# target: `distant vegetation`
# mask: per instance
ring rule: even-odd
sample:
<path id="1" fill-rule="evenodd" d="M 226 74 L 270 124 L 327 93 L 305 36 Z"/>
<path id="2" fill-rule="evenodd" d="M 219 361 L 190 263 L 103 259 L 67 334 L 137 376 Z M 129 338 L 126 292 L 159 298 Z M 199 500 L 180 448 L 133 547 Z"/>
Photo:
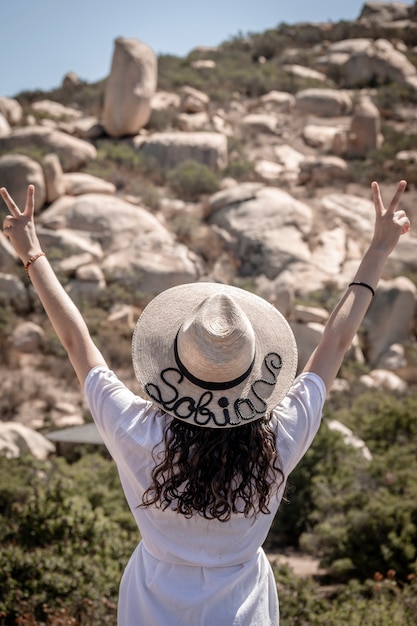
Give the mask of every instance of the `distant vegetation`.
<path id="1" fill-rule="evenodd" d="M 219 46 L 217 49 L 207 51 L 195 50 L 185 57 L 179 57 L 172 55 L 159 55 L 158 60 L 158 90 L 175 91 L 185 85 L 204 90 L 211 98 L 215 104 L 227 103 L 238 94 L 243 97 L 257 97 L 273 89 L 277 89 L 294 93 L 302 88 L 317 85 L 317 81 L 306 80 L 290 76 L 282 68 L 281 54 L 287 49 L 293 47 L 300 27 L 283 25 L 265 32 L 237 36 Z M 72 87 L 61 87 L 48 92 L 37 91 L 19 93 L 16 98 L 24 106 L 46 97 L 68 105 L 77 105 L 84 110 L 90 110 L 92 106 L 102 101 L 105 80 L 94 83 L 85 83 Z M 292 57 L 292 62 L 309 66 L 311 57 L 308 50 L 313 42 L 308 36 L 297 42 L 298 54 Z M 211 69 L 194 69 L 191 64 L 195 61 L 208 58 L 216 62 L 216 66 Z"/>

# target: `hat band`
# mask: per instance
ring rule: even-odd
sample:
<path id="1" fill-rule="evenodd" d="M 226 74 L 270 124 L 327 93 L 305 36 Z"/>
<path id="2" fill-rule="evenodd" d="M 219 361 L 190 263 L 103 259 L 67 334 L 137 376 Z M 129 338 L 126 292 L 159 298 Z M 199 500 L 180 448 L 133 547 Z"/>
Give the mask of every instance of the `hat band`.
<path id="1" fill-rule="evenodd" d="M 250 374 L 253 368 L 255 360 L 255 354 L 251 363 L 245 372 L 240 376 L 230 381 L 216 382 L 206 381 L 194 376 L 185 366 L 181 360 L 178 351 L 177 341 L 178 335 L 178 330 L 174 342 L 174 351 L 176 363 L 181 373 L 192 383 L 204 389 L 211 390 L 224 390 L 233 388 L 243 382 Z"/>

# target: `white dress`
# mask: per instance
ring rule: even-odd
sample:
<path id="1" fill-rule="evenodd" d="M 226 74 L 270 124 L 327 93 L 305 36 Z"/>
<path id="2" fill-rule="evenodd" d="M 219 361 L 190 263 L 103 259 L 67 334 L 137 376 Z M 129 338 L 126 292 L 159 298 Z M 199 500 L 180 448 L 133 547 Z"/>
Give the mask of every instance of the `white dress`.
<path id="1" fill-rule="evenodd" d="M 118 626 L 277 626 L 279 622 L 278 598 L 273 573 L 262 547 L 282 497 L 283 486 L 270 505 L 271 514 L 260 514 L 255 520 L 236 513 L 228 522 L 206 519 L 199 515 L 187 518 L 169 509 L 163 511 L 157 507 L 139 508 L 144 491 L 150 486 L 150 474 L 153 466 L 152 451 L 161 442 L 167 421 L 173 419 L 154 406 L 128 390 L 112 371 L 100 366 L 92 369 L 86 380 L 85 389 L 91 412 L 103 439 L 117 466 L 126 498 L 139 529 L 142 538 L 130 559 L 121 580 L 118 607 Z M 287 477 L 308 449 L 319 427 L 325 395 L 324 383 L 316 374 L 308 373 L 297 378 L 286 397 L 274 411 L 271 419 L 277 430 L 278 447 L 283 471 Z"/>

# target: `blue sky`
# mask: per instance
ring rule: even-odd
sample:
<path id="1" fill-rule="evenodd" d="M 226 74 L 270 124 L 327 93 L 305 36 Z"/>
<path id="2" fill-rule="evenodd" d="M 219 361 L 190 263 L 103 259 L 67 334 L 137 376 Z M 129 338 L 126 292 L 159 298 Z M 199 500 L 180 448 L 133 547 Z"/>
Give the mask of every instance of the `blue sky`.
<path id="1" fill-rule="evenodd" d="M 184 56 L 197 45 L 215 46 L 240 33 L 261 32 L 280 23 L 319 22 L 357 19 L 364 4 L 362 0 L 233 0 L 101 0 L 2 0 L 0 15 L 0 95 L 12 97 L 21 91 L 39 89 L 48 90 L 60 85 L 66 73 L 72 71 L 88 82 L 96 82 L 109 74 L 115 39 L 120 36 L 137 38 L 151 47 L 157 54 L 168 53 Z"/>

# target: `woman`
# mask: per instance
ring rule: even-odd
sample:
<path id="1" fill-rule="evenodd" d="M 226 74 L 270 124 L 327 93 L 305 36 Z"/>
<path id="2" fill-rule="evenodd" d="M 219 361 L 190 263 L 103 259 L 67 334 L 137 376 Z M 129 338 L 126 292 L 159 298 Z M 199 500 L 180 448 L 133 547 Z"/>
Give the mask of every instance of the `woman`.
<path id="1" fill-rule="evenodd" d="M 208 283 L 182 285 L 161 293 L 148 305 L 138 321 L 133 337 L 132 350 L 134 371 L 147 401 L 128 390 L 110 369 L 91 339 L 83 318 L 55 276 L 36 235 L 34 223 L 34 187 L 29 185 L 25 209 L 21 212 L 4 187 L 0 192 L 11 214 L 4 219 L 3 232 L 19 255 L 86 394 L 94 420 L 117 466 L 129 506 L 143 537 L 128 563 L 121 582 L 118 613 L 118 626 L 212 626 L 276 626 L 279 621 L 278 599 L 273 573 L 261 548 L 280 502 L 287 477 L 308 449 L 318 429 L 325 398 L 372 299 L 386 259 L 410 224 L 405 212 L 397 208 L 407 183 L 401 181 L 388 209 L 384 208 L 377 182 L 371 183 L 376 216 L 373 238 L 355 276 L 329 318 L 319 344 L 300 375 L 294 380 L 297 363 L 296 345 L 289 326 L 277 310 L 257 296 L 233 287 Z"/>

